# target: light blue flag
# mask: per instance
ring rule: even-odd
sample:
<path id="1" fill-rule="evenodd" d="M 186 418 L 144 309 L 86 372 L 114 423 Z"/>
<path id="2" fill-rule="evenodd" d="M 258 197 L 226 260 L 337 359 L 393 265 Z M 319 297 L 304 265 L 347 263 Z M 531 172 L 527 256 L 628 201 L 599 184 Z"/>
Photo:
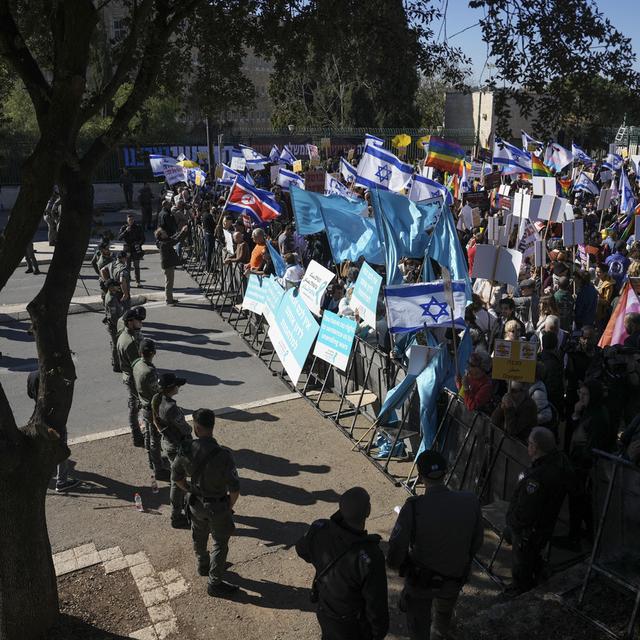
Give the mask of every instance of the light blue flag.
<path id="1" fill-rule="evenodd" d="M 466 296 L 469 303 L 472 299 L 472 288 L 466 260 L 458 237 L 450 210 L 445 206 L 433 232 L 431 236 L 431 241 L 427 250 L 427 254 L 441 265 L 449 269 L 452 280 L 464 280 Z"/>
<path id="2" fill-rule="evenodd" d="M 322 207 L 336 207 L 349 213 L 360 215 L 366 208 L 366 203 L 360 199 L 353 201 L 334 195 L 325 196 L 314 192 L 308 192 L 293 185 L 290 190 L 291 202 L 296 222 L 296 229 L 299 234 L 304 236 L 317 233 L 326 230 L 321 211 Z"/>
<path id="3" fill-rule="evenodd" d="M 385 258 L 383 249 L 376 225 L 374 220 L 361 215 L 363 209 L 362 205 L 338 196 L 320 196 L 313 194 L 317 197 L 333 200 L 320 207 L 328 240 L 334 261 L 338 264 L 348 260 L 357 262 L 361 257 L 373 264 L 384 264 Z"/>
<path id="4" fill-rule="evenodd" d="M 426 232 L 436 225 L 444 206 L 441 198 L 432 199 L 423 203 L 416 203 L 403 196 L 380 190 L 371 190 L 371 198 L 376 224 L 385 249 L 386 281 L 387 285 L 402 283 L 402 276 L 398 268 L 398 263 L 402 257 L 412 257 L 421 258 L 429 245 L 429 236 Z"/>
<path id="5" fill-rule="evenodd" d="M 284 277 L 285 272 L 287 267 L 283 258 L 277 250 L 272 246 L 271 242 L 267 241 L 267 246 L 274 268 L 276 275 L 281 278 Z"/>
<path id="6" fill-rule="evenodd" d="M 395 411 L 407 398 L 412 389 L 416 379 L 416 375 L 409 374 L 397 385 L 388 391 L 376 419 L 382 424 L 394 423 L 398 421 Z"/>

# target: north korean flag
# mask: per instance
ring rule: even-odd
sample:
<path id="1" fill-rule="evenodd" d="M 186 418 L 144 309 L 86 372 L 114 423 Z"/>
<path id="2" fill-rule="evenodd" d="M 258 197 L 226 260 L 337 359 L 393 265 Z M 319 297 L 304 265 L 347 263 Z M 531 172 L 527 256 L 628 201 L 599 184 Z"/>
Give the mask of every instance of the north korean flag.
<path id="1" fill-rule="evenodd" d="M 226 208 L 227 210 L 243 214 L 248 214 L 259 223 L 263 223 L 268 222 L 276 218 L 281 214 L 280 205 L 276 202 L 272 193 L 264 190 L 259 189 L 251 185 L 242 177 L 238 176 L 235 181 L 227 201 Z"/>

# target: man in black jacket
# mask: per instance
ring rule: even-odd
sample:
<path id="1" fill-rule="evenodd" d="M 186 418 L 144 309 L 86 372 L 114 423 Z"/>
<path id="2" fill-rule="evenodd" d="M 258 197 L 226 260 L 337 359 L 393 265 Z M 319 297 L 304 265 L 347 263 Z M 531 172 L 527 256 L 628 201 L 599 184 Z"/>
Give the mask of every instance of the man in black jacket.
<path id="1" fill-rule="evenodd" d="M 380 537 L 376 535 L 368 535 L 364 527 L 371 510 L 369 494 L 362 488 L 356 486 L 346 491 L 340 498 L 339 511 L 329 518 L 315 521 L 302 539 L 297 542 L 296 551 L 301 558 L 315 567 L 316 574 L 312 588 L 312 601 L 318 602 L 317 615 L 324 640 L 379 640 L 386 636 L 389 624 L 387 593 L 387 582 L 383 554 L 379 547 Z"/>
<path id="2" fill-rule="evenodd" d="M 440 635 L 446 637 L 459 593 L 467 579 L 473 557 L 481 547 L 483 539 L 483 525 L 479 500 L 472 492 L 449 490 L 444 483 L 447 467 L 446 460 L 439 452 L 426 450 L 417 458 L 417 466 L 420 478 L 426 487 L 425 495 L 409 497 L 401 510 L 389 540 L 387 563 L 390 568 L 399 570 L 405 579 L 400 605 L 406 616 L 410 640 L 429 640 L 431 635 L 432 607 L 434 615 L 434 627 Z"/>
<path id="3" fill-rule="evenodd" d="M 134 214 L 131 213 L 127 215 L 127 223 L 120 228 L 118 239 L 123 241 L 124 247 L 123 248 L 127 255 L 127 266 L 129 271 L 131 271 L 131 265 L 133 262 L 135 273 L 136 283 L 139 288 L 141 280 L 140 275 L 140 260 L 143 255 L 142 245 L 144 244 L 145 238 L 144 230 L 141 225 L 136 222 Z"/>
<path id="4" fill-rule="evenodd" d="M 184 238 L 189 228 L 185 225 L 180 231 L 169 237 L 165 230 L 159 227 L 155 232 L 156 244 L 160 252 L 161 266 L 165 276 L 165 288 L 166 304 L 173 306 L 179 302 L 173 298 L 173 291 L 175 275 L 175 268 L 181 264 L 181 260 L 174 247 Z"/>

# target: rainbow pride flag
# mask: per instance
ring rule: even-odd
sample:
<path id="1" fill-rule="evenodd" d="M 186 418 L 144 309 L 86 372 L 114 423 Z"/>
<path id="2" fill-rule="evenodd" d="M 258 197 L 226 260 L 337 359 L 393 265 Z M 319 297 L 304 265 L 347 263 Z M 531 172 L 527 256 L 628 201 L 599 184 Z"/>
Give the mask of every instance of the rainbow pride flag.
<path id="1" fill-rule="evenodd" d="M 440 138 L 435 136 L 431 136 L 427 148 L 427 154 L 424 162 L 425 166 L 431 166 L 439 169 L 443 171 L 458 175 L 462 174 L 462 168 L 465 158 L 465 152 L 463 148 L 454 142 Z"/>
<path id="2" fill-rule="evenodd" d="M 569 176 L 568 178 L 557 178 L 557 183 L 559 188 L 561 192 L 559 195 L 566 197 L 569 197 L 571 189 L 572 184 L 572 180 Z"/>
<path id="3" fill-rule="evenodd" d="M 541 159 L 536 156 L 532 154 L 531 156 L 532 172 L 533 177 L 549 177 L 553 176 L 553 172 L 545 165 Z"/>

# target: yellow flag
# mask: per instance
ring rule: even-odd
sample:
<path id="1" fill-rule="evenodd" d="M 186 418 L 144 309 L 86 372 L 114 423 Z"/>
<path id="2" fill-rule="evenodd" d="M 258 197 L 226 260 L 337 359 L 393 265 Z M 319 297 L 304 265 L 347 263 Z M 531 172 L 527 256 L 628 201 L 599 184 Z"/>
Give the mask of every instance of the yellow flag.
<path id="1" fill-rule="evenodd" d="M 397 134 L 391 141 L 392 146 L 399 148 L 406 148 L 411 142 L 411 137 L 406 134 Z"/>

